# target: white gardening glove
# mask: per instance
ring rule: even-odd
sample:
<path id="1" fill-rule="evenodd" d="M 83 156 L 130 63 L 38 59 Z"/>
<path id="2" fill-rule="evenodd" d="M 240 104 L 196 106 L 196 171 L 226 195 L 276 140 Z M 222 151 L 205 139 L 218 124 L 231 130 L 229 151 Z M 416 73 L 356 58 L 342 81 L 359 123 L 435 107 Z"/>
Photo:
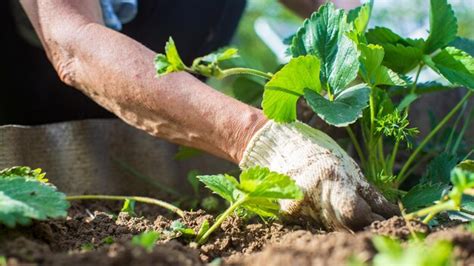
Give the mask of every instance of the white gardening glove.
<path id="1" fill-rule="evenodd" d="M 299 122 L 280 124 L 269 120 L 252 138 L 246 148 L 240 166 L 243 170 L 257 165 L 267 167 L 273 171 L 288 175 L 293 178 L 304 193 L 304 199 L 299 201 L 289 200 L 280 200 L 280 205 L 283 212 L 293 218 L 310 219 L 331 230 L 350 229 L 354 230 L 361 229 L 376 220 L 380 220 L 398 214 L 398 208 L 389 202 L 371 185 L 366 181 L 357 164 L 334 140 L 324 133 Z"/>

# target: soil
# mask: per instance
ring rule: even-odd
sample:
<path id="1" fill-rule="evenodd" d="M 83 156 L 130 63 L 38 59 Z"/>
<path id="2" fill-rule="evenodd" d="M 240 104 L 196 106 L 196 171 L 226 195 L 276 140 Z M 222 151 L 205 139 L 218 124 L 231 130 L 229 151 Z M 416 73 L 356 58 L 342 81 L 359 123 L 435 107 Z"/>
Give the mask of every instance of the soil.
<path id="1" fill-rule="evenodd" d="M 407 240 L 413 232 L 428 234 L 427 241 L 431 242 L 440 239 L 450 240 L 455 246 L 455 256 L 460 265 L 474 265 L 474 234 L 466 230 L 462 224 L 431 231 L 428 227 L 418 222 L 412 222 L 408 225 L 402 217 L 394 217 L 385 221 L 375 222 L 363 231 L 355 233 L 341 232 L 327 233 L 314 228 L 310 225 L 286 225 L 276 222 L 266 224 L 252 220 L 245 222 L 237 218 L 228 219 L 210 239 L 207 244 L 197 247 L 192 240 L 171 231 L 170 226 L 177 217 L 161 209 L 144 205 L 137 206 L 137 217 L 132 217 L 125 213 L 119 213 L 120 205 L 113 203 L 83 203 L 74 203 L 66 219 L 61 219 L 34 223 L 30 226 L 14 229 L 0 228 L 0 254 L 6 258 L 8 265 L 171 265 L 203 265 L 210 262 L 217 265 L 343 265 L 356 255 L 359 260 L 369 262 L 376 253 L 370 238 L 375 234 L 387 235 Z M 131 244 L 131 239 L 134 235 L 151 230 L 161 232 L 161 239 L 151 252 Z M 178 220 L 196 231 L 205 220 L 212 222 L 214 217 L 202 211 L 187 212 L 185 218 Z"/>

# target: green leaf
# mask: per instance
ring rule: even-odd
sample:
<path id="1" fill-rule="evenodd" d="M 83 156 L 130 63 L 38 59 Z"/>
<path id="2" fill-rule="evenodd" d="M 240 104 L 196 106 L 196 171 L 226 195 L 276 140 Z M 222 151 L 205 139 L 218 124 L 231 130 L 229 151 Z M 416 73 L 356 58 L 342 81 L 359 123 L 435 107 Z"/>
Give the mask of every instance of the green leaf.
<path id="1" fill-rule="evenodd" d="M 431 0 L 430 15 L 430 34 L 427 40 L 425 45 L 424 50 L 426 54 L 430 54 L 440 48 L 444 47 L 454 40 L 456 36 L 458 27 L 456 18 L 453 10 L 450 4 L 448 4 L 447 0 Z"/>
<path id="2" fill-rule="evenodd" d="M 237 190 L 238 183 L 235 178 L 226 174 L 221 174 L 217 175 L 207 175 L 197 176 L 198 179 L 205 184 L 207 188 L 211 189 L 212 191 L 220 196 L 230 202 L 234 202 L 235 199 L 233 194 L 235 190 Z"/>
<path id="3" fill-rule="evenodd" d="M 45 177 L 46 173 L 42 173 L 42 168 L 32 169 L 30 167 L 24 166 L 14 166 L 16 167 L 7 168 L 0 171 L 0 178 L 19 177 L 17 176 L 23 177 L 28 179 L 32 179 L 40 182 L 47 183 L 49 180 Z"/>
<path id="4" fill-rule="evenodd" d="M 136 215 L 135 209 L 135 205 L 136 201 L 135 200 L 127 199 L 126 199 L 122 207 L 121 212 L 125 212 L 129 214 L 130 216 L 135 217 Z"/>
<path id="5" fill-rule="evenodd" d="M 279 199 L 300 199 L 304 196 L 301 191 L 297 186 L 294 180 L 285 175 L 272 172 L 267 168 L 258 167 L 258 166 L 243 171 L 240 176 L 240 182 L 239 189 L 245 192 L 249 197 L 254 198 Z"/>
<path id="6" fill-rule="evenodd" d="M 469 39 L 460 37 L 457 37 L 456 39 L 449 44 L 449 46 L 451 46 L 463 51 L 474 57 L 474 40 Z"/>
<path id="7" fill-rule="evenodd" d="M 422 183 L 436 183 L 441 182 L 439 183 L 449 184 L 451 173 L 451 171 L 455 168 L 459 161 L 459 157 L 445 152 L 443 152 L 430 161 L 426 169 L 425 173 L 420 181 Z"/>
<path id="8" fill-rule="evenodd" d="M 180 57 L 174 42 L 171 36 L 166 44 L 165 49 L 165 55 L 161 54 L 157 54 L 155 58 L 155 67 L 158 77 L 169 73 L 181 71 L 185 70 L 186 67 Z"/>
<path id="9" fill-rule="evenodd" d="M 188 172 L 187 176 L 187 180 L 188 182 L 191 186 L 192 187 L 195 194 L 196 195 L 200 194 L 199 193 L 199 179 L 196 177 L 201 173 L 197 170 L 192 170 Z"/>
<path id="10" fill-rule="evenodd" d="M 226 49 L 226 50 L 209 54 L 203 57 L 196 59 L 209 64 L 217 64 L 221 62 L 239 57 L 238 53 L 238 49 L 232 48 L 231 48 Z"/>
<path id="11" fill-rule="evenodd" d="M 66 216 L 69 205 L 65 198 L 64 194 L 57 191 L 53 185 L 44 183 L 28 177 L 12 175 L 0 177 L 0 222 L 12 228 L 17 224 L 25 225 L 30 223 L 32 219 L 41 220 L 45 220 L 49 218 L 57 218 Z"/>
<path id="12" fill-rule="evenodd" d="M 373 6 L 373 0 L 369 1 L 369 2 L 349 11 L 347 17 L 347 21 L 352 24 L 355 30 L 359 33 L 364 33 L 367 28 L 370 18 Z"/>
<path id="13" fill-rule="evenodd" d="M 321 87 L 319 79 L 320 63 L 319 58 L 310 55 L 294 58 L 278 72 L 273 77 L 266 85 L 263 97 L 262 105 L 264 113 L 267 117 L 276 121 L 277 122 L 290 122 L 296 120 L 296 105 L 298 98 L 304 94 L 304 88 L 317 92 L 321 92 Z"/>
<path id="14" fill-rule="evenodd" d="M 446 47 L 437 54 L 432 58 L 424 57 L 425 62 L 433 69 L 438 72 L 449 81 L 453 84 L 464 86 L 470 89 L 474 89 L 474 58 L 465 52 L 453 47 Z"/>
<path id="15" fill-rule="evenodd" d="M 358 118 L 362 116 L 362 110 L 368 106 L 368 104 L 370 93 L 370 89 L 365 86 L 365 84 L 360 84 L 346 90 L 339 94 L 333 102 L 310 90 L 305 90 L 305 98 L 312 109 L 319 117 L 329 124 L 338 127 L 344 127 L 355 122 Z"/>
<path id="16" fill-rule="evenodd" d="M 195 239 L 197 239 L 194 241 L 196 241 L 202 238 L 205 233 L 209 230 L 210 226 L 209 222 L 206 218 L 202 223 L 199 229 Z"/>
<path id="17" fill-rule="evenodd" d="M 336 9 L 332 3 L 326 3 L 315 13 L 310 18 L 306 20 L 293 39 L 290 48 L 293 57 L 305 55 L 316 55 L 321 61 L 321 79 L 322 83 L 329 86 L 332 91 L 341 90 L 354 80 L 357 74 L 358 66 L 358 53 L 355 45 L 345 34 L 349 29 L 349 25 L 346 20 L 346 16 L 343 10 Z"/>
<path id="18" fill-rule="evenodd" d="M 268 200 L 269 199 L 255 198 L 257 199 L 252 199 L 245 202 L 242 206 L 244 208 L 261 217 L 276 217 L 278 214 L 280 210 L 280 206 L 279 205 L 276 201 Z"/>
<path id="19" fill-rule="evenodd" d="M 387 66 L 390 69 L 400 74 L 405 74 L 411 70 L 421 62 L 423 54 L 422 47 L 423 41 L 421 40 L 404 39 L 389 29 L 384 27 L 378 27 L 369 30 L 366 34 L 367 41 L 372 44 L 376 44 L 382 46 L 385 52 L 385 55 L 383 61 L 383 65 Z"/>
<path id="20" fill-rule="evenodd" d="M 153 248 L 155 247 L 156 243 L 160 238 L 160 234 L 158 232 L 152 231 L 147 231 L 149 232 L 144 232 L 138 235 L 133 236 L 132 241 L 131 240 L 132 245 L 139 246 L 143 248 L 148 252 L 152 252 Z"/>
<path id="21" fill-rule="evenodd" d="M 194 237 L 196 234 L 193 229 L 188 227 L 178 220 L 176 220 L 171 223 L 170 228 L 173 232 L 178 233 L 186 237 Z"/>
<path id="22" fill-rule="evenodd" d="M 402 199 L 403 206 L 406 208 L 407 212 L 413 212 L 422 208 L 430 206 L 436 201 L 440 199 L 443 194 L 443 192 L 449 189 L 450 185 L 446 183 L 427 183 L 423 184 L 419 184 L 411 188 L 408 192 Z"/>
<path id="23" fill-rule="evenodd" d="M 394 72 L 388 68 L 382 65 L 383 60 L 384 56 L 384 51 L 382 46 L 378 45 L 371 44 L 367 45 L 361 44 L 360 43 L 359 48 L 361 52 L 360 59 L 360 71 L 362 79 L 368 84 L 374 87 L 380 85 L 392 85 L 403 86 L 407 83 L 402 79 Z"/>

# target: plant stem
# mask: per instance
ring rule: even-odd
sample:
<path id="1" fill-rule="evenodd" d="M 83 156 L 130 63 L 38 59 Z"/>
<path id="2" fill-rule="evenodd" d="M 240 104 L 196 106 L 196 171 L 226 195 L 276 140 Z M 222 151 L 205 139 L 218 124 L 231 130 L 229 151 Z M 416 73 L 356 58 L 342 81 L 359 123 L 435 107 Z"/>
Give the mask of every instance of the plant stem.
<path id="1" fill-rule="evenodd" d="M 461 100 L 443 119 L 424 139 L 410 156 L 402 168 L 398 176 L 397 185 L 401 184 L 407 177 L 406 172 L 412 163 L 425 146 L 445 125 L 463 105 L 472 95 L 472 91 L 470 89 L 465 96 Z"/>
<path id="2" fill-rule="evenodd" d="M 393 175 L 394 169 L 394 165 L 400 142 L 401 141 L 397 140 L 394 146 L 391 154 L 389 160 L 387 168 L 388 168 L 388 173 L 389 175 Z"/>
<path id="3" fill-rule="evenodd" d="M 251 75 L 263 78 L 263 79 L 270 80 L 273 76 L 274 75 L 270 73 L 266 73 L 258 70 L 247 68 L 229 68 L 231 69 L 222 70 L 220 75 L 215 78 L 222 79 L 232 75 Z"/>
<path id="4" fill-rule="evenodd" d="M 206 242 L 209 237 L 213 231 L 217 230 L 220 226 L 227 218 L 237 208 L 248 199 L 247 198 L 246 196 L 242 197 L 242 198 L 230 205 L 228 209 L 218 217 L 217 221 L 208 229 L 200 239 L 197 239 L 197 243 L 200 245 Z"/>
<path id="5" fill-rule="evenodd" d="M 414 94 L 416 91 L 417 83 L 422 69 L 424 65 L 423 63 L 420 63 L 419 67 L 416 73 L 415 79 L 412 87 L 410 91 L 410 94 Z M 405 114 L 408 115 L 410 107 L 410 105 L 409 103 L 405 110 Z"/>
<path id="6" fill-rule="evenodd" d="M 169 210 L 175 213 L 184 219 L 184 211 L 179 208 L 167 202 L 152 198 L 139 196 L 126 196 L 104 195 L 78 195 L 76 196 L 67 196 L 66 199 L 70 201 L 77 200 L 112 200 L 116 201 L 133 200 L 137 202 L 140 202 L 159 206 Z"/>
<path id="7" fill-rule="evenodd" d="M 423 222 L 426 223 L 430 220 L 437 214 L 444 211 L 457 210 L 458 210 L 458 207 L 454 200 L 450 199 L 450 200 L 438 203 L 432 206 L 427 207 L 412 213 L 409 214 L 405 217 L 408 219 L 412 219 L 420 217 L 427 216 Z"/>
<path id="8" fill-rule="evenodd" d="M 346 129 L 349 136 L 359 157 L 362 165 L 366 167 L 366 163 L 365 158 L 359 143 L 353 131 L 350 126 L 347 126 Z"/>

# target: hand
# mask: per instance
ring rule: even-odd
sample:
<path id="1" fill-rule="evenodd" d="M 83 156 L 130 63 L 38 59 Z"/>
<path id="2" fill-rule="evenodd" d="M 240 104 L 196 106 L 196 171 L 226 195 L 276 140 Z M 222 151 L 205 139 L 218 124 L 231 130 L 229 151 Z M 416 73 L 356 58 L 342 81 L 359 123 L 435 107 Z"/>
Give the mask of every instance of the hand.
<path id="1" fill-rule="evenodd" d="M 303 191 L 305 196 L 303 200 L 298 201 L 286 200 L 280 201 L 281 208 L 284 213 L 293 218 L 311 219 L 326 228 L 334 230 L 349 229 L 355 230 L 361 229 L 374 221 L 390 217 L 399 213 L 398 208 L 389 202 L 370 184 L 366 181 L 360 169 L 353 159 L 329 136 L 300 122 L 281 124 L 269 121 L 252 137 L 244 152 L 240 165 L 244 169 L 257 165 L 268 167 L 270 170 L 285 174 L 293 178 Z"/>

